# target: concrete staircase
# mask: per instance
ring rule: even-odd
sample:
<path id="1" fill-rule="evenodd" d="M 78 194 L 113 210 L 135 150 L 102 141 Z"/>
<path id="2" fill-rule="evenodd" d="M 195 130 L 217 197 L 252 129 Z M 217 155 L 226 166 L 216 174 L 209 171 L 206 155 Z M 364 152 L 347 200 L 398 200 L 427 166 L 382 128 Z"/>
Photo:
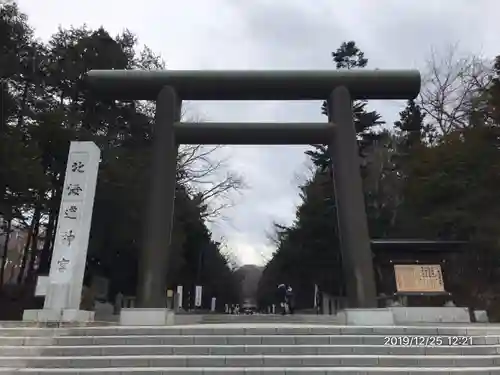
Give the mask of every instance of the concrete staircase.
<path id="1" fill-rule="evenodd" d="M 435 374 L 464 373 L 477 375 L 490 374 L 500 374 L 500 327 L 492 325 L 471 325 L 467 327 L 448 326 L 440 327 L 419 326 L 409 327 L 367 327 L 278 323 L 266 324 L 213 324 L 165 327 L 127 327 L 105 326 L 52 328 L 18 327 L 0 328 L 0 374 L 34 373 L 39 374 L 203 374 L 312 374 L 404 374 L 431 373 Z M 405 335 L 442 337 L 442 342 L 437 346 L 419 346 L 391 345 L 404 342 L 398 338 L 391 341 L 385 337 L 401 337 Z M 453 336 L 472 336 L 471 340 L 450 339 Z"/>
<path id="2" fill-rule="evenodd" d="M 175 324 L 182 325 L 207 324 L 226 324 L 230 323 L 235 324 L 260 324 L 264 323 L 273 324 L 281 324 L 285 323 L 296 324 L 312 324 L 335 325 L 343 324 L 344 322 L 341 316 L 335 315 L 319 315 L 313 314 L 309 315 L 303 314 L 285 315 L 285 316 L 278 314 L 266 314 L 258 315 L 260 314 L 246 315 L 242 314 L 238 315 L 220 314 L 188 314 L 184 315 L 180 314 L 176 314 L 175 319 Z"/>

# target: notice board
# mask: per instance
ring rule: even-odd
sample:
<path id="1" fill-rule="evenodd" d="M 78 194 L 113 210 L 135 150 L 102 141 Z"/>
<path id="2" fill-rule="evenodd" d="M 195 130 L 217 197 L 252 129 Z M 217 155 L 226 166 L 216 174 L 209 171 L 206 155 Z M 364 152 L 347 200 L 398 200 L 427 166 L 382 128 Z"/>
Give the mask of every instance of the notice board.
<path id="1" fill-rule="evenodd" d="M 445 292 L 441 266 L 439 265 L 395 265 L 394 267 L 396 282 L 396 287 L 398 292 L 419 293 L 424 293 Z"/>

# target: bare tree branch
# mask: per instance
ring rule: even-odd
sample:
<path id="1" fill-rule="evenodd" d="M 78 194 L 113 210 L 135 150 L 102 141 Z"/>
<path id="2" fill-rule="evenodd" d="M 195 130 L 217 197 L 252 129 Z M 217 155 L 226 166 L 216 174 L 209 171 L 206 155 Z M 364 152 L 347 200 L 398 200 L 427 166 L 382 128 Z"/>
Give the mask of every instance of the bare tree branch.
<path id="1" fill-rule="evenodd" d="M 203 215 L 205 219 L 210 220 L 220 216 L 222 211 L 234 205 L 232 198 L 234 192 L 240 192 L 247 187 L 242 177 L 235 172 L 230 170 L 227 159 L 213 160 L 221 154 L 216 152 L 223 148 L 219 146 L 208 147 L 199 145 L 188 145 L 183 147 L 179 152 L 178 169 L 178 182 L 187 187 L 192 196 L 197 196 L 201 204 L 207 206 Z"/>
<path id="2" fill-rule="evenodd" d="M 492 65 L 490 61 L 474 55 L 460 56 L 457 45 L 453 45 L 438 54 L 433 48 L 427 64 L 426 72 L 423 78 L 422 87 L 419 98 L 419 104 L 426 115 L 427 120 L 440 134 L 447 134 L 453 130 L 465 128 L 471 126 L 471 115 L 481 104 L 479 99 L 484 91 L 490 84 L 492 80 Z"/>
<path id="3" fill-rule="evenodd" d="M 177 182 L 187 187 L 188 191 L 192 197 L 197 196 L 200 205 L 207 207 L 203 215 L 205 219 L 210 220 L 221 215 L 222 211 L 235 205 L 231 198 L 233 192 L 239 192 L 247 186 L 244 182 L 242 177 L 235 172 L 230 170 L 228 163 L 229 157 L 221 158 L 221 150 L 225 147 L 221 145 L 210 146 L 202 145 L 180 145 L 177 160 Z M 155 107 L 153 102 L 142 101 L 137 103 L 137 108 L 143 113 L 154 119 Z M 189 113 L 189 121 L 194 122 L 202 120 L 198 116 L 191 114 L 189 108 L 184 106 L 182 110 L 181 118 L 185 118 Z"/>

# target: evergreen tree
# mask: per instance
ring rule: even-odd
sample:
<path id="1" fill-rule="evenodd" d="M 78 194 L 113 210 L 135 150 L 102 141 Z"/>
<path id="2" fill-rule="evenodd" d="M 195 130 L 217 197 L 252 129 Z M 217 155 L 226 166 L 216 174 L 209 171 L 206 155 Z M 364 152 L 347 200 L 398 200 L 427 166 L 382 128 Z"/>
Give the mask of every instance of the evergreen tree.
<path id="1" fill-rule="evenodd" d="M 47 274 L 53 247 L 62 187 L 70 141 L 77 140 L 92 140 L 100 147 L 102 155 L 95 199 L 85 281 L 91 275 L 98 274 L 110 278 L 111 296 L 118 291 L 134 295 L 137 278 L 137 263 L 143 229 L 144 200 L 148 193 L 149 163 L 153 117 L 153 112 L 142 103 L 98 99 L 82 85 L 86 74 L 91 69 L 163 68 L 164 63 L 147 47 L 136 56 L 137 38 L 127 31 L 113 38 L 103 27 L 95 30 L 84 27 L 58 30 L 47 43 L 38 43 L 26 17 L 14 5 L 5 5 L 0 11 L 0 69 L 1 75 L 0 150 L 0 218 L 10 222 L 13 217 L 26 227 L 29 238 L 22 253 L 22 271 L 17 279 L 21 289 L 31 287 L 38 266 L 38 274 Z M 205 286 L 204 306 L 209 306 L 211 297 L 218 297 L 219 307 L 224 303 L 237 301 L 239 289 L 237 279 L 223 254 L 219 244 L 213 241 L 204 221 L 208 204 L 183 183 L 178 183 L 175 204 L 174 228 L 167 281 L 170 288 L 180 283 L 187 287 L 199 282 Z M 2 313 L 9 311 L 6 301 L 2 300 Z M 178 176 L 189 175 L 188 171 L 179 171 Z M 2 271 L 7 257 L 2 256 Z M 42 240 L 43 248 L 39 252 L 38 245 Z M 28 291 L 27 296 L 32 299 L 33 293 Z"/>
<path id="2" fill-rule="evenodd" d="M 394 123 L 395 128 L 401 132 L 401 138 L 403 138 L 402 142 L 400 142 L 400 148 L 403 148 L 407 151 L 421 144 L 423 135 L 425 114 L 422 113 L 420 106 L 417 105 L 414 100 L 409 100 L 404 110 L 400 114 L 400 119 Z"/>
<path id="3" fill-rule="evenodd" d="M 323 291 L 339 296 L 344 295 L 344 289 L 337 231 L 335 205 L 332 186 L 328 183 L 329 179 L 328 172 L 318 170 L 311 179 L 301 189 L 302 204 L 297 209 L 295 222 L 291 227 L 280 229 L 278 249 L 264 269 L 259 285 L 259 301 L 262 306 L 269 306 L 273 301 L 276 286 L 280 283 L 290 283 L 295 289 L 297 308 L 310 308 L 314 297 L 314 284 L 319 285 Z"/>
<path id="4" fill-rule="evenodd" d="M 278 246 L 278 250 L 264 270 L 259 289 L 260 301 L 264 304 L 269 303 L 276 283 L 293 282 L 297 295 L 298 306 L 310 307 L 313 300 L 314 284 L 318 284 L 323 291 L 339 296 L 345 295 L 342 265 L 337 228 L 336 204 L 334 193 L 331 160 L 327 145 L 313 145 L 313 150 L 305 151 L 316 167 L 313 177 L 302 189 L 302 203 L 298 209 L 295 223 L 283 231 Z M 353 118 L 359 138 L 360 154 L 366 158 L 365 150 L 378 138 L 374 127 L 383 124 L 378 113 L 374 111 L 367 111 L 367 101 L 353 101 Z M 368 61 L 353 40 L 343 43 L 332 55 L 337 69 L 358 69 L 366 67 Z M 327 102 L 322 105 L 322 113 L 327 115 Z"/>
<path id="5" fill-rule="evenodd" d="M 372 128 L 384 124 L 380 115 L 375 111 L 367 111 L 367 101 L 354 100 L 353 104 L 353 119 L 357 133 L 359 137 L 359 147 L 361 156 L 364 156 L 364 149 L 373 142 L 376 137 L 376 131 Z M 342 42 L 340 47 L 334 52 L 332 52 L 332 58 L 336 65 L 336 69 L 360 69 L 367 66 L 368 61 L 363 52 L 359 49 L 354 41 Z M 310 156 L 315 165 L 325 170 L 330 166 L 331 159 L 326 145 L 312 145 L 313 149 L 305 152 Z M 328 107 L 326 101 L 322 103 L 322 114 L 328 116 Z"/>

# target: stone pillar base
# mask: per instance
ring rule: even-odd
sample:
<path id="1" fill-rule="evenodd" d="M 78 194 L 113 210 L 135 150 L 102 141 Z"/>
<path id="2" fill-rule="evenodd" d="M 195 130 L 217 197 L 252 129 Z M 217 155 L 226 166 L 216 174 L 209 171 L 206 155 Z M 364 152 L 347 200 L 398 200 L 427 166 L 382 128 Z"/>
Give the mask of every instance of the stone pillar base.
<path id="1" fill-rule="evenodd" d="M 162 308 L 123 308 L 120 313 L 120 325 L 131 326 L 156 326 L 175 325 L 175 314 L 173 310 Z"/>
<path id="2" fill-rule="evenodd" d="M 23 321 L 34 322 L 39 322 L 43 323 L 48 322 L 93 322 L 95 313 L 93 311 L 89 311 L 72 309 L 57 310 L 47 309 L 40 309 L 38 310 L 24 310 L 23 315 Z"/>
<path id="3" fill-rule="evenodd" d="M 346 325 L 364 326 L 391 326 L 395 325 L 394 317 L 392 311 L 386 308 L 380 308 L 366 309 L 361 308 L 357 309 L 346 309 L 340 312 L 339 315 L 344 315 L 342 318 L 345 322 Z"/>
<path id="4" fill-rule="evenodd" d="M 440 323 L 470 323 L 470 316 L 467 308 L 459 307 L 408 307 L 402 306 L 400 307 L 394 307 L 367 309 L 360 308 L 358 309 L 346 309 L 338 313 L 341 324 L 361 326 L 384 326 L 407 325 L 425 323 L 431 324 Z"/>
<path id="5" fill-rule="evenodd" d="M 425 323 L 471 323 L 468 308 L 462 307 L 391 307 L 390 309 L 393 314 L 395 323 L 398 324 Z"/>

